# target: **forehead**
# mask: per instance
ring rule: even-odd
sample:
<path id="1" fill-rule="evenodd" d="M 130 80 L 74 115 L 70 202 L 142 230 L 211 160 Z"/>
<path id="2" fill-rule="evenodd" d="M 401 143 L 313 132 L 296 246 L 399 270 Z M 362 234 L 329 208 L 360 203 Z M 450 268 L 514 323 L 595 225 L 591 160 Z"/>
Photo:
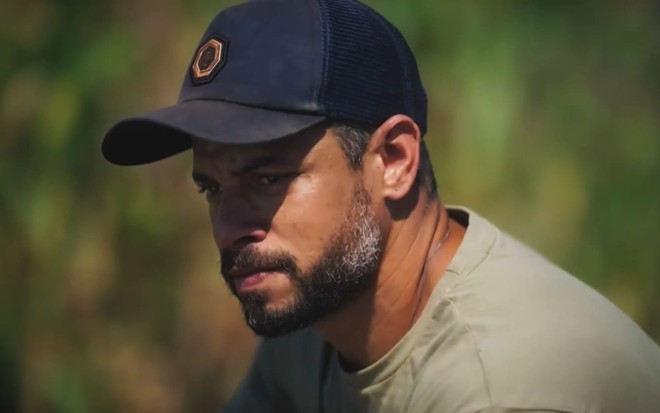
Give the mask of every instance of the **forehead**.
<path id="1" fill-rule="evenodd" d="M 253 144 L 224 144 L 202 139 L 193 139 L 193 157 L 195 168 L 210 163 L 216 166 L 238 167 L 257 158 L 267 157 L 280 159 L 289 162 L 300 162 L 309 155 L 329 152 L 340 147 L 332 131 L 324 126 L 316 126 L 293 135 L 273 141 Z"/>

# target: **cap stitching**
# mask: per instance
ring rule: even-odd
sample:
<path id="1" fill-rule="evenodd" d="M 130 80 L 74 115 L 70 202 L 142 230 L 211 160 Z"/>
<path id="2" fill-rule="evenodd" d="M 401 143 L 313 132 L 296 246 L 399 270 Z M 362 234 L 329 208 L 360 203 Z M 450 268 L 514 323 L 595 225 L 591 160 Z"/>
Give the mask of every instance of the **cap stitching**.
<path id="1" fill-rule="evenodd" d="M 317 100 L 322 108 L 322 112 L 326 113 L 325 96 L 327 77 L 327 71 L 329 58 L 328 57 L 328 48 L 327 46 L 328 42 L 329 20 L 327 16 L 327 11 L 325 8 L 322 0 L 317 0 L 316 2 L 318 6 L 319 14 L 321 25 L 321 36 L 322 58 L 321 84 L 318 90 Z"/>

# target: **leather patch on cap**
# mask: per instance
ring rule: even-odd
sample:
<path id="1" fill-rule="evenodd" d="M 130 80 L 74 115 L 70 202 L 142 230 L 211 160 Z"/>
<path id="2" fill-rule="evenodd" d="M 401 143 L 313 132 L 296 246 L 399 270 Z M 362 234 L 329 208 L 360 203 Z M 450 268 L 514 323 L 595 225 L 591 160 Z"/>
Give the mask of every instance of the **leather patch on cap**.
<path id="1" fill-rule="evenodd" d="M 227 47 L 227 41 L 218 37 L 213 37 L 204 43 L 197 51 L 191 67 L 191 75 L 193 84 L 197 85 L 207 83 L 211 81 L 226 61 Z"/>

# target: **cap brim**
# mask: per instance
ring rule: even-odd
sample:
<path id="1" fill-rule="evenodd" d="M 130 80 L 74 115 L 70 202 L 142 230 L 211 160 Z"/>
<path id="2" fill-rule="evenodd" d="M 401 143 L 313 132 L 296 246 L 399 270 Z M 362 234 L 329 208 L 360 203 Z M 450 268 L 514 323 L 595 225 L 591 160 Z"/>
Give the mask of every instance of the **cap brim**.
<path id="1" fill-rule="evenodd" d="M 190 149 L 193 137 L 222 143 L 235 144 L 246 144 L 270 141 L 290 135 L 321 122 L 326 116 L 275 111 L 221 101 L 203 100 L 194 100 L 181 103 L 139 116 L 126 119 L 117 123 L 106 133 L 102 145 L 102 153 L 107 160 L 117 165 L 138 165 L 156 161 Z"/>

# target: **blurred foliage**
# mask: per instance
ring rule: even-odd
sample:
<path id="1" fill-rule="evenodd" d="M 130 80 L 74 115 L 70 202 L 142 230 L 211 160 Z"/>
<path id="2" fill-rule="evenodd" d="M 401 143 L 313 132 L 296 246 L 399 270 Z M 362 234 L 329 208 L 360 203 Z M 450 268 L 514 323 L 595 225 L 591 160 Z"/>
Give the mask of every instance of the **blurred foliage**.
<path id="1" fill-rule="evenodd" d="M 217 256 L 207 227 L 205 204 L 191 185 L 189 154 L 144 167 L 120 168 L 106 164 L 99 153 L 100 139 L 113 120 L 173 103 L 194 47 L 214 13 L 233 2 L 204 0 L 88 1 L 11 0 L 0 3 L 0 270 L 0 412 L 169 412 L 218 410 L 233 391 L 249 362 L 255 342 L 217 273 Z M 371 4 L 399 26 L 416 53 L 430 99 L 430 132 L 427 136 L 444 202 L 469 206 L 528 243 L 612 299 L 655 339 L 660 340 L 660 203 L 660 76 L 660 9 L 655 2 L 464 2 L 429 0 L 371 0 Z"/>

